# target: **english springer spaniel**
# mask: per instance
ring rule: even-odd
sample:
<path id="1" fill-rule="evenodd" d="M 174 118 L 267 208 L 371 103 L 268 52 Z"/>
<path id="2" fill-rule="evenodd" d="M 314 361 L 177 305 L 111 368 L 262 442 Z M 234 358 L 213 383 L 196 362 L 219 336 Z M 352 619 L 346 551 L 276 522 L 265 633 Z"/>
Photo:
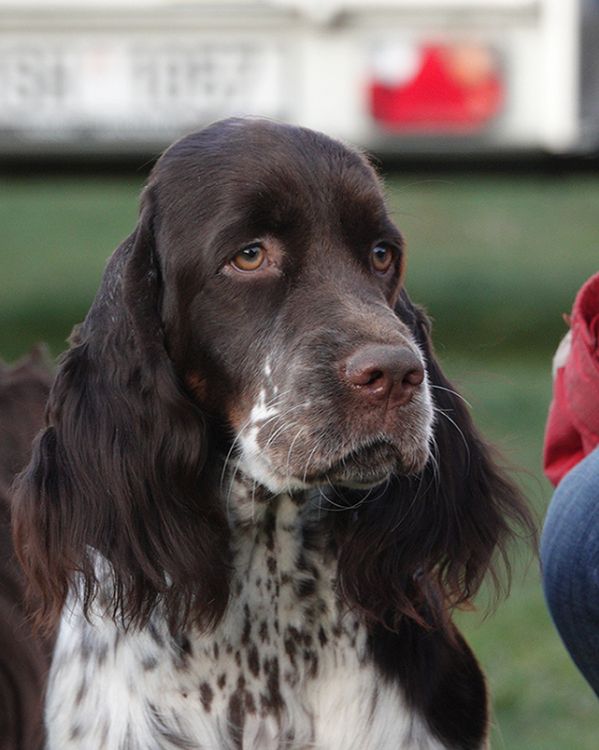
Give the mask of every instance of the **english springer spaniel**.
<path id="1" fill-rule="evenodd" d="M 0 360 L 0 746 L 1 750 L 40 750 L 43 746 L 42 728 L 43 690 L 47 676 L 52 648 L 51 638 L 40 638 L 33 632 L 29 616 L 24 604 L 25 581 L 15 559 L 11 536 L 11 486 L 15 476 L 28 463 L 32 440 L 43 424 L 44 410 L 50 387 L 52 376 L 45 351 L 37 346 L 28 356 L 11 367 Z"/>
<path id="2" fill-rule="evenodd" d="M 488 719 L 485 683 L 475 658 L 451 622 L 452 609 L 472 599 L 497 547 L 504 552 L 513 522 L 529 527 L 529 515 L 517 489 L 497 467 L 432 354 L 427 320 L 403 290 L 405 244 L 386 208 L 379 179 L 363 156 L 318 132 L 262 120 L 229 119 L 178 141 L 158 161 L 143 193 L 138 226 L 112 256 L 90 313 L 73 334 L 48 403 L 47 422 L 16 494 L 15 539 L 34 594 L 41 599 L 40 623 L 60 622 L 47 694 L 46 719 L 49 750 L 237 750 L 430 750 L 485 747 Z"/>

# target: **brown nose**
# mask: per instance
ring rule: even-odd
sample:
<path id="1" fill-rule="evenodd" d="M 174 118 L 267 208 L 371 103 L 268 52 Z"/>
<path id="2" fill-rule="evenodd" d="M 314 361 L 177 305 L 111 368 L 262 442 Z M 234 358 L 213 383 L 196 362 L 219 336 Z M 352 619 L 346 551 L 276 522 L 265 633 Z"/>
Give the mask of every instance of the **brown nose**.
<path id="1" fill-rule="evenodd" d="M 424 371 L 420 356 L 410 348 L 387 345 L 368 345 L 359 349 L 342 362 L 340 370 L 342 380 L 352 387 L 363 398 L 372 402 L 386 401 L 391 406 L 403 405 L 407 403 L 424 380 Z"/>

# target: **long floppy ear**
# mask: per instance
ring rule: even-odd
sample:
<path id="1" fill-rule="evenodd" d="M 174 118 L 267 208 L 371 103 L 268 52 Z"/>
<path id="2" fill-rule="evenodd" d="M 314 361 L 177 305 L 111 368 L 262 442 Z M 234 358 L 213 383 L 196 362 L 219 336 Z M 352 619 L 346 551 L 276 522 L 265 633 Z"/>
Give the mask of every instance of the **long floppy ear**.
<path id="1" fill-rule="evenodd" d="M 153 235 L 154 211 L 149 193 L 145 195 L 137 229 L 113 254 L 90 312 L 71 337 L 71 347 L 62 358 L 46 414 L 47 426 L 36 439 L 31 462 L 16 486 L 14 529 L 16 548 L 30 583 L 32 600 L 42 602 L 37 621 L 50 626 L 59 614 L 70 592 L 78 592 L 86 614 L 99 591 L 102 609 L 127 624 L 144 624 L 158 600 L 162 601 L 174 627 L 193 621 L 207 627 L 218 620 L 227 604 L 227 526 L 211 486 L 207 420 L 182 387 L 165 348 L 159 310 L 162 280 Z"/>
<path id="2" fill-rule="evenodd" d="M 385 491 L 374 501 L 370 499 L 360 505 L 341 535 L 339 567 L 340 587 L 347 600 L 363 612 L 367 619 L 397 630 L 402 618 L 409 617 L 425 625 L 448 627 L 451 608 L 468 602 L 477 591 L 486 573 L 490 572 L 497 588 L 501 584 L 493 563 L 497 556 L 504 562 L 509 581 L 509 564 L 506 554 L 506 547 L 517 528 L 534 539 L 535 524 L 521 492 L 495 461 L 490 448 L 476 430 L 464 401 L 445 377 L 434 355 L 430 335 L 430 324 L 423 311 L 412 303 L 403 291 L 396 308 L 397 315 L 409 325 L 424 354 L 436 414 L 431 459 L 419 477 L 394 477 Z"/>

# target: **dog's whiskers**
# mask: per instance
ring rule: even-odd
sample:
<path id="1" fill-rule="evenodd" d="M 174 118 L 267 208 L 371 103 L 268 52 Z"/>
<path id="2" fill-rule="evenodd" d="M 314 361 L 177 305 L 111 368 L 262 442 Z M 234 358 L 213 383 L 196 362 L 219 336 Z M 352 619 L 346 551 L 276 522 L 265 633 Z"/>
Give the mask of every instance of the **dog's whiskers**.
<path id="1" fill-rule="evenodd" d="M 469 401 L 465 398 L 459 393 L 453 389 L 442 386 L 429 383 L 429 388 L 444 391 L 452 395 L 461 400 L 471 409 L 473 408 Z"/>
<path id="2" fill-rule="evenodd" d="M 468 443 L 464 434 L 462 430 L 456 422 L 448 415 L 446 411 L 437 407 L 434 407 L 434 412 L 441 415 L 443 417 L 453 426 L 460 436 L 466 451 L 467 461 L 467 470 L 469 470 L 470 462 L 470 449 Z"/>

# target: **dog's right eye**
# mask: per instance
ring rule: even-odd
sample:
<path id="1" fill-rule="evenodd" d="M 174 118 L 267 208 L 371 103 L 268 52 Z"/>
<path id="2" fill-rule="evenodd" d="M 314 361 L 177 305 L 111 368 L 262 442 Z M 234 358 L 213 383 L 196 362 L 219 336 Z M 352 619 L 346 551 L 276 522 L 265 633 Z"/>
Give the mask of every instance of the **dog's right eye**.
<path id="1" fill-rule="evenodd" d="M 246 272 L 255 271 L 261 268 L 267 259 L 267 255 L 266 251 L 262 245 L 258 243 L 254 243 L 239 251 L 231 260 L 231 265 L 237 270 Z"/>
<path id="2" fill-rule="evenodd" d="M 376 273 L 383 275 L 387 273 L 393 264 L 395 259 L 395 255 L 391 247 L 383 243 L 378 243 L 371 251 L 370 258 L 371 266 Z"/>

